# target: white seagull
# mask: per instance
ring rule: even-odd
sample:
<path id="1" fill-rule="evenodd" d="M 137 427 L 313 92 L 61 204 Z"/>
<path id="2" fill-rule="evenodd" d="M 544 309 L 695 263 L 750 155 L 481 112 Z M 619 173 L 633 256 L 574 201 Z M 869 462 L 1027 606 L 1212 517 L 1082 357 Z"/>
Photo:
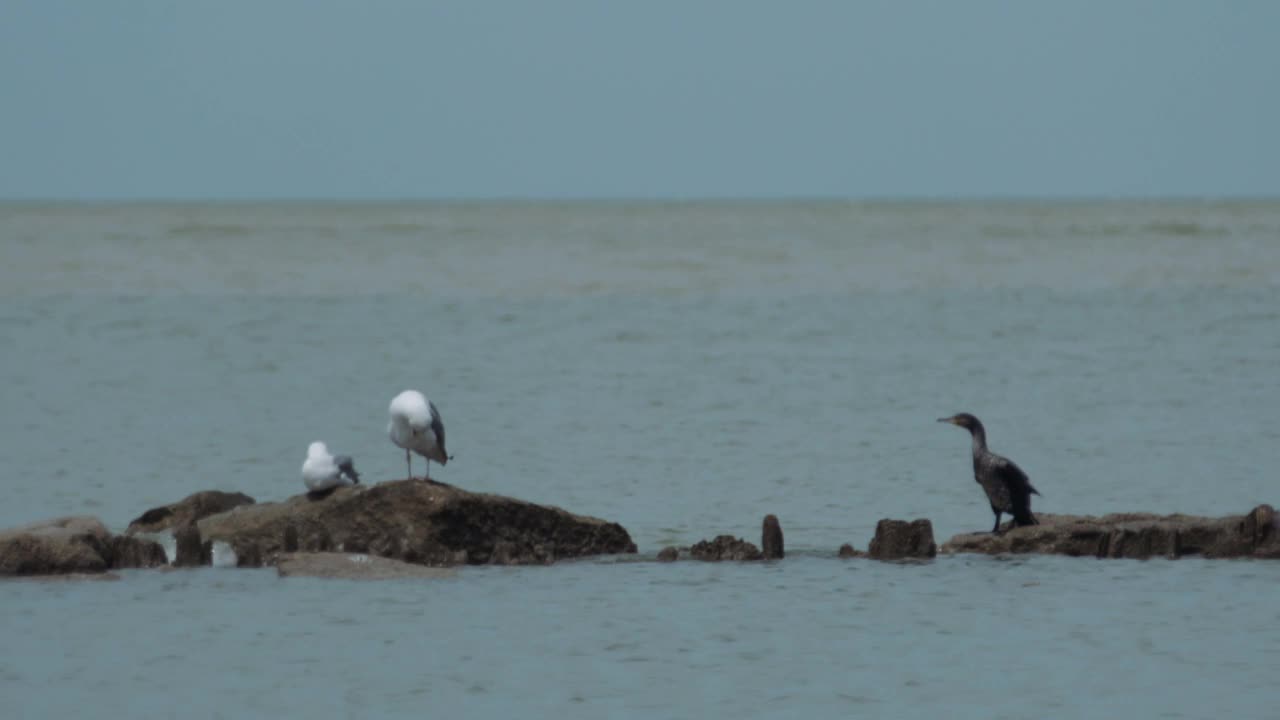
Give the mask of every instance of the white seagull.
<path id="1" fill-rule="evenodd" d="M 413 479 L 411 467 L 411 451 L 421 455 L 427 459 L 427 469 L 423 479 L 429 479 L 429 464 L 432 459 L 445 466 L 449 458 L 445 448 L 445 429 L 440 414 L 434 405 L 422 393 L 415 390 L 407 390 L 394 397 L 389 406 L 390 421 L 388 425 L 388 434 L 392 442 L 405 450 L 409 479 Z"/>
<path id="2" fill-rule="evenodd" d="M 345 455 L 335 456 L 331 455 L 325 443 L 317 441 L 309 444 L 307 457 L 302 466 L 302 474 L 305 485 L 312 492 L 319 492 L 345 485 L 359 484 L 359 474 L 355 471 L 351 458 Z"/>

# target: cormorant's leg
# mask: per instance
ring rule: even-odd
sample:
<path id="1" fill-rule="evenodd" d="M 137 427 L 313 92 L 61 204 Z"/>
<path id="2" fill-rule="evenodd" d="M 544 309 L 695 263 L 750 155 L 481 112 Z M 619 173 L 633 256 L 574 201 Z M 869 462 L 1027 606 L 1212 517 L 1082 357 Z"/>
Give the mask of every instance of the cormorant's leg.
<path id="1" fill-rule="evenodd" d="M 408 479 L 412 480 L 411 462 L 411 458 L 410 451 L 406 448 L 406 461 L 408 469 Z"/>
<path id="2" fill-rule="evenodd" d="M 993 509 L 995 516 L 995 523 L 991 532 L 998 535 L 1000 530 L 1001 511 Z"/>

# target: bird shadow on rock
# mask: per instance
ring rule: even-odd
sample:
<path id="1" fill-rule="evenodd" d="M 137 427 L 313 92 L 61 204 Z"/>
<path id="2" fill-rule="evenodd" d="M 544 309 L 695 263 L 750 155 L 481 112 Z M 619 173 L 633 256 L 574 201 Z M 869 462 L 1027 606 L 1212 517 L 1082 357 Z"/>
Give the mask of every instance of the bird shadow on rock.
<path id="1" fill-rule="evenodd" d="M 310 491 L 306 493 L 307 499 L 313 502 L 324 500 L 332 496 L 339 486 L 335 486 L 324 490 L 314 491 Z"/>

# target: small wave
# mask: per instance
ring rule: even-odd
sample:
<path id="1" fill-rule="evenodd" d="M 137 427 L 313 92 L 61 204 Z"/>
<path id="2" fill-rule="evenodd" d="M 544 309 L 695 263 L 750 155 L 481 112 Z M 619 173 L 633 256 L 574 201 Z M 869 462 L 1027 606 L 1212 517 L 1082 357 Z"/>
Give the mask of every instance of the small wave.
<path id="1" fill-rule="evenodd" d="M 1092 224 L 1070 223 L 1065 230 L 1066 234 L 1073 237 L 1119 237 L 1129 234 L 1131 229 L 1129 225 L 1114 223 Z"/>
<path id="2" fill-rule="evenodd" d="M 252 229 L 244 225 L 236 224 L 208 223 L 187 223 L 170 227 L 167 234 L 172 237 L 243 237 L 252 234 Z"/>
<path id="3" fill-rule="evenodd" d="M 238 563 L 238 557 L 231 545 L 223 541 L 213 541 L 211 548 L 211 566 L 220 568 L 227 567 L 237 567 Z"/>
<path id="4" fill-rule="evenodd" d="M 981 231 L 982 236 L 989 238 L 998 239 L 1023 238 L 1031 234 L 1029 228 L 1002 224 L 989 224 L 982 226 Z"/>
<path id="5" fill-rule="evenodd" d="M 1156 221 L 1145 224 L 1142 229 L 1152 234 L 1185 237 L 1208 236 L 1220 236 L 1228 234 L 1224 228 L 1204 225 L 1196 222 L 1184 221 Z"/>
<path id="6" fill-rule="evenodd" d="M 614 332 L 613 341 L 619 343 L 645 343 L 652 340 L 652 336 L 648 333 L 642 331 L 624 330 Z"/>
<path id="7" fill-rule="evenodd" d="M 177 560 L 177 543 L 175 535 L 169 531 L 165 532 L 152 534 L 141 534 L 141 535 L 158 543 L 164 551 L 167 563 L 172 564 Z"/>
<path id="8" fill-rule="evenodd" d="M 391 234 L 412 234 L 421 233 L 429 229 L 428 227 L 420 223 L 408 222 L 387 222 L 372 226 L 371 230 L 382 233 Z"/>

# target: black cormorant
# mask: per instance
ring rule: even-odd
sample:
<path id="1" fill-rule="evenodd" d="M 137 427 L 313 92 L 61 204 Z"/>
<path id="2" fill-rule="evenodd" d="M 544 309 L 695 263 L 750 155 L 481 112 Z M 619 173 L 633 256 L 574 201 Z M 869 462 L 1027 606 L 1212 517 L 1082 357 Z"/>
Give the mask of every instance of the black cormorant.
<path id="1" fill-rule="evenodd" d="M 1031 484 L 1026 474 L 1013 461 L 988 451 L 984 425 L 970 413 L 961 413 L 938 421 L 950 423 L 969 430 L 972 436 L 974 473 L 976 481 L 983 487 L 995 517 L 995 523 L 992 532 L 999 533 L 1001 513 L 1008 513 L 1013 516 L 1015 527 L 1039 524 L 1030 509 L 1030 495 L 1039 493 Z"/>

